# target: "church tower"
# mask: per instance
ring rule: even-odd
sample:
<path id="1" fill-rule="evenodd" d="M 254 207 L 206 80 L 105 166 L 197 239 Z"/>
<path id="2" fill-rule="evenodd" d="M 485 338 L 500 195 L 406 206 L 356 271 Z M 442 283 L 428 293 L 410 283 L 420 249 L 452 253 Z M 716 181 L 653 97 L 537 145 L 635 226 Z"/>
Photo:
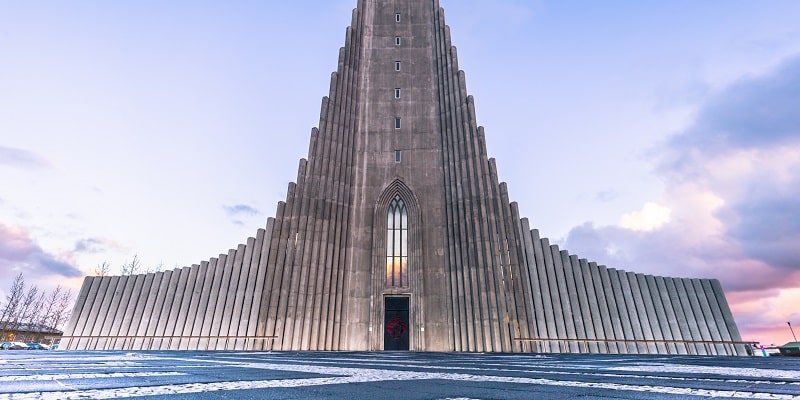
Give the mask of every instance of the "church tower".
<path id="1" fill-rule="evenodd" d="M 358 0 L 327 96 L 322 99 L 319 127 L 312 130 L 308 158 L 300 161 L 296 182 L 289 185 L 286 201 L 279 203 L 274 217 L 245 244 L 197 265 L 176 270 L 132 276 L 86 277 L 65 335 L 70 349 L 399 350 L 426 351 L 631 353 L 694 354 L 746 354 L 719 281 L 711 279 L 687 279 L 645 275 L 597 265 L 552 245 L 523 219 L 497 175 L 495 160 L 487 157 L 484 130 L 477 125 L 473 99 L 467 93 L 464 73 L 458 69 L 457 55 L 437 0 Z"/>

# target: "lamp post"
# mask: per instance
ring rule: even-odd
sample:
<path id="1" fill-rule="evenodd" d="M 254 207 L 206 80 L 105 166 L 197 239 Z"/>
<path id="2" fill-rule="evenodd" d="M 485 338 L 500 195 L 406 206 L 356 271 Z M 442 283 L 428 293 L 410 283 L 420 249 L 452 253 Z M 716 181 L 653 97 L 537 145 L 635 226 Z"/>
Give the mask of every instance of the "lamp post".
<path id="1" fill-rule="evenodd" d="M 794 332 L 790 322 L 787 322 L 787 323 L 789 327 L 795 342 L 797 342 L 797 339 Z"/>

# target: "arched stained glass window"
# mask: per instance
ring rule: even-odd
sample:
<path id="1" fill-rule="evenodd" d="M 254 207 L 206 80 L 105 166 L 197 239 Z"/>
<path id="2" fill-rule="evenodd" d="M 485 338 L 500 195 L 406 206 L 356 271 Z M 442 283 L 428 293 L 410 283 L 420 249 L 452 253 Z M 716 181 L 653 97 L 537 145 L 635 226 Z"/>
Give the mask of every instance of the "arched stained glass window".
<path id="1" fill-rule="evenodd" d="M 407 248 L 408 238 L 408 218 L 406 204 L 398 194 L 391 202 L 388 208 L 387 242 L 386 287 L 408 287 L 408 273 L 407 266 L 408 252 Z"/>

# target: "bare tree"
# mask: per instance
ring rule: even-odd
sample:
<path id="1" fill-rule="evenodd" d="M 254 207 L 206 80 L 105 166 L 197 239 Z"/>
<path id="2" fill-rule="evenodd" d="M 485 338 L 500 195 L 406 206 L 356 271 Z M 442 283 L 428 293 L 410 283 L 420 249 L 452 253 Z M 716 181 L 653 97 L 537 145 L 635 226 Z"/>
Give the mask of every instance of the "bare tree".
<path id="1" fill-rule="evenodd" d="M 29 287 L 27 291 L 23 297 L 14 322 L 15 323 L 14 330 L 25 324 L 33 324 L 38 318 L 40 311 L 42 297 L 37 286 L 34 285 Z"/>
<path id="2" fill-rule="evenodd" d="M 123 265 L 121 269 L 121 275 L 135 275 L 140 273 L 141 268 L 141 261 L 136 253 L 134 255 L 131 261 Z"/>
<path id="3" fill-rule="evenodd" d="M 39 320 L 38 325 L 52 329 L 56 329 L 67 320 L 68 316 L 67 312 L 72 299 L 72 294 L 71 290 L 66 290 L 60 285 L 49 294 L 43 298 L 41 315 Z"/>
<path id="4" fill-rule="evenodd" d="M 104 277 L 109 275 L 111 264 L 106 261 L 104 261 L 100 264 L 98 264 L 94 271 L 96 276 Z"/>
<path id="5" fill-rule="evenodd" d="M 69 319 L 72 300 L 72 291 L 59 286 L 52 292 L 41 291 L 34 285 L 29 286 L 25 285 L 23 274 L 19 274 L 14 280 L 3 306 L 0 310 L 0 331 L 7 334 L 21 330 L 32 329 L 36 330 L 37 326 L 53 329 L 57 329 Z M 23 325 L 28 325 L 24 329 Z"/>
<path id="6" fill-rule="evenodd" d="M 157 266 L 149 268 L 148 268 L 142 272 L 145 273 L 152 273 L 159 272 L 163 271 L 164 267 L 163 261 L 157 265 Z"/>
<path id="7" fill-rule="evenodd" d="M 70 307 L 72 303 L 72 290 L 70 289 L 66 290 L 59 285 L 55 290 L 51 296 L 53 306 L 51 311 L 48 316 L 47 323 L 43 324 L 45 326 L 52 329 L 56 329 L 68 321 L 71 313 Z"/>
<path id="8" fill-rule="evenodd" d="M 23 274 L 21 273 L 15 277 L 10 290 L 6 297 L 6 303 L 0 315 L 0 330 L 6 330 L 14 323 L 17 318 L 19 307 L 24 295 L 25 286 Z"/>
<path id="9" fill-rule="evenodd" d="M 58 307 L 56 311 L 53 324 L 53 328 L 61 326 L 68 321 L 71 315 L 71 311 L 70 307 L 74 301 L 73 300 L 72 291 L 73 290 L 69 289 L 61 293 L 62 295 L 59 300 Z"/>
<path id="10" fill-rule="evenodd" d="M 163 261 L 154 267 L 143 267 L 142 263 L 137 254 L 134 255 L 130 262 L 125 263 L 121 268 L 121 275 L 128 275 L 145 274 L 158 272 L 163 271 L 164 267 Z"/>

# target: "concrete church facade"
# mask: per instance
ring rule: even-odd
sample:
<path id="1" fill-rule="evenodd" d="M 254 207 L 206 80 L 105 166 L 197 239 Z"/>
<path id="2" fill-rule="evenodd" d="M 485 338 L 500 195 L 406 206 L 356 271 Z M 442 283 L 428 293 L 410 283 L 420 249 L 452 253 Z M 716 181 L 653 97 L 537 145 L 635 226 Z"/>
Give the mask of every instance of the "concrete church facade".
<path id="1" fill-rule="evenodd" d="M 745 354 L 745 350 L 719 281 L 645 275 L 597 265 L 550 244 L 520 216 L 517 205 L 510 201 L 505 183 L 499 182 L 494 159 L 487 157 L 483 128 L 476 123 L 473 99 L 467 94 L 464 73 L 458 69 L 457 57 L 438 0 L 359 0 L 327 97 L 323 98 L 319 127 L 312 130 L 308 159 L 300 161 L 297 179 L 264 228 L 235 249 L 190 267 L 134 276 L 86 277 L 64 336 L 69 349 L 397 350 L 432 351 L 647 353 L 678 354 Z"/>

